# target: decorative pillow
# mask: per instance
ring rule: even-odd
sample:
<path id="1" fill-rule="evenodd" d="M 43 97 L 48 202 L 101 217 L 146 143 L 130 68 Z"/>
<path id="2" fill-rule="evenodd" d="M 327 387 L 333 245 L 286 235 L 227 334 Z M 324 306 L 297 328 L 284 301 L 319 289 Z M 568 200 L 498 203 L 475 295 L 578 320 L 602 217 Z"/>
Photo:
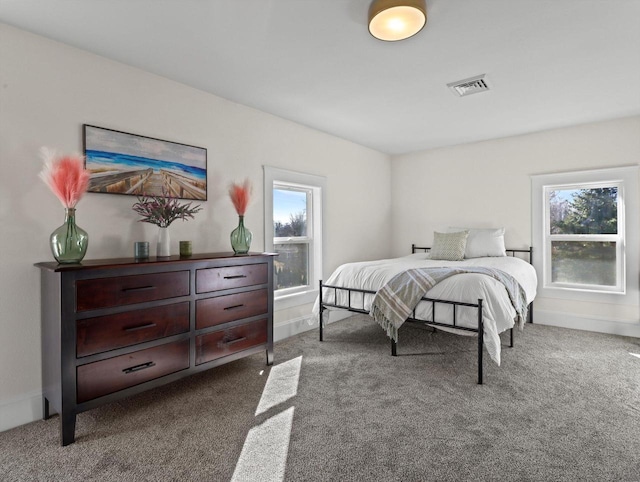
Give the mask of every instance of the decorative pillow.
<path id="1" fill-rule="evenodd" d="M 459 261 L 463 259 L 468 235 L 469 231 L 464 231 L 449 233 L 444 233 L 434 232 L 434 238 L 433 245 L 430 251 L 430 258 L 433 260 L 438 260 Z"/>
<path id="2" fill-rule="evenodd" d="M 464 258 L 491 257 L 495 257 L 506 256 L 504 238 L 505 228 L 499 228 L 480 229 L 464 228 L 449 228 L 449 232 L 468 232 L 468 237 L 466 243 Z"/>

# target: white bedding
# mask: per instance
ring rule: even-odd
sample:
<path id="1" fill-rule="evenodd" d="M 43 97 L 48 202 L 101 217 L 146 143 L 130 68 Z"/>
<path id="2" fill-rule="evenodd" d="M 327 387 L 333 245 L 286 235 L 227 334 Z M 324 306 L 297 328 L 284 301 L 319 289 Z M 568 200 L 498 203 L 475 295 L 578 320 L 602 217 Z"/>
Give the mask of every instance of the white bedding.
<path id="1" fill-rule="evenodd" d="M 536 273 L 532 265 L 521 259 L 512 256 L 474 258 L 461 261 L 452 261 L 430 260 L 427 253 L 417 253 L 404 257 L 366 262 L 347 263 L 339 267 L 324 284 L 349 288 L 355 288 L 376 291 L 389 281 L 395 275 L 405 270 L 413 268 L 481 266 L 499 269 L 513 276 L 523 287 L 528 303 L 532 302 L 536 295 L 537 283 Z M 438 284 L 426 293 L 426 297 L 444 300 L 477 303 L 478 298 L 483 300 L 484 343 L 491 358 L 500 365 L 500 333 L 513 327 L 515 322 L 516 312 L 510 301 L 505 286 L 495 279 L 485 275 L 474 273 L 466 273 L 452 276 Z M 477 308 L 458 306 L 456 314 L 457 325 L 477 328 Z M 369 311 L 374 295 L 364 294 L 364 301 L 361 293 L 352 293 L 350 307 Z M 436 322 L 451 324 L 453 306 L 436 303 Z M 431 319 L 432 304 L 422 301 L 416 309 L 416 317 L 424 319 Z M 324 303 L 335 303 L 333 290 L 325 288 L 323 296 Z M 337 304 L 347 306 L 348 296 L 345 291 L 337 291 Z M 319 312 L 319 301 L 317 298 L 312 312 L 317 316 Z M 473 333 L 455 329 L 455 333 L 473 335 Z M 453 331 L 447 328 L 437 327 L 435 328 Z"/>

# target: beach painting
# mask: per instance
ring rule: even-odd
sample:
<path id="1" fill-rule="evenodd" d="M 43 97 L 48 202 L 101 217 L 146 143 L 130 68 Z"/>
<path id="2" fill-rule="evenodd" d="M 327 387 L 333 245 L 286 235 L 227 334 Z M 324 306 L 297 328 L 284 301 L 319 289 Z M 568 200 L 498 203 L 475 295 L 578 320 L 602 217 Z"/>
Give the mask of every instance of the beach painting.
<path id="1" fill-rule="evenodd" d="M 119 194 L 175 197 L 181 199 L 206 201 L 207 197 L 207 149 L 84 124 L 83 128 L 85 167 L 90 174 L 89 192 L 95 192 Z"/>

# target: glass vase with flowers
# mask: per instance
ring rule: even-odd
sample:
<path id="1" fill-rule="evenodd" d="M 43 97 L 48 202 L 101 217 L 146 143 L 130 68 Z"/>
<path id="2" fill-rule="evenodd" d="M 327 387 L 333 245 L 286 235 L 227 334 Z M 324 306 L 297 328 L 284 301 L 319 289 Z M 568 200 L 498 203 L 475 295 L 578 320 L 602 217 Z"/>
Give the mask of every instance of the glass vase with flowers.
<path id="1" fill-rule="evenodd" d="M 239 225 L 231 232 L 230 239 L 232 248 L 235 254 L 245 254 L 249 252 L 252 239 L 252 232 L 244 226 L 244 216 L 252 194 L 252 186 L 249 180 L 245 179 L 244 183 L 232 183 L 229 188 L 229 195 L 239 217 Z"/>
<path id="2" fill-rule="evenodd" d="M 56 197 L 60 200 L 65 209 L 65 219 L 64 224 L 55 230 L 50 236 L 50 248 L 55 259 L 62 264 L 80 263 L 86 254 L 89 238 L 87 233 L 76 224 L 76 205 L 87 190 L 89 182 L 90 175 L 84 168 L 84 158 L 78 154 L 68 155 L 62 155 L 51 149 L 43 148 L 41 154 L 45 164 L 40 174 L 41 179 L 47 184 Z"/>

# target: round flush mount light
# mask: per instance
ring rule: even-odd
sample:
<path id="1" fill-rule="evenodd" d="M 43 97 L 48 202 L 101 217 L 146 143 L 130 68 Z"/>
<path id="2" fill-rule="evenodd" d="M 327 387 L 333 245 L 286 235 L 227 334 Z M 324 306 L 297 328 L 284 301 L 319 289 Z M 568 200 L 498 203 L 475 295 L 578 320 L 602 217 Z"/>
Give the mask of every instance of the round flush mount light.
<path id="1" fill-rule="evenodd" d="M 427 20 L 425 0 L 374 0 L 370 5 L 368 18 L 369 32 L 378 39 L 385 41 L 396 41 L 408 38 L 419 32 L 424 26 Z"/>

